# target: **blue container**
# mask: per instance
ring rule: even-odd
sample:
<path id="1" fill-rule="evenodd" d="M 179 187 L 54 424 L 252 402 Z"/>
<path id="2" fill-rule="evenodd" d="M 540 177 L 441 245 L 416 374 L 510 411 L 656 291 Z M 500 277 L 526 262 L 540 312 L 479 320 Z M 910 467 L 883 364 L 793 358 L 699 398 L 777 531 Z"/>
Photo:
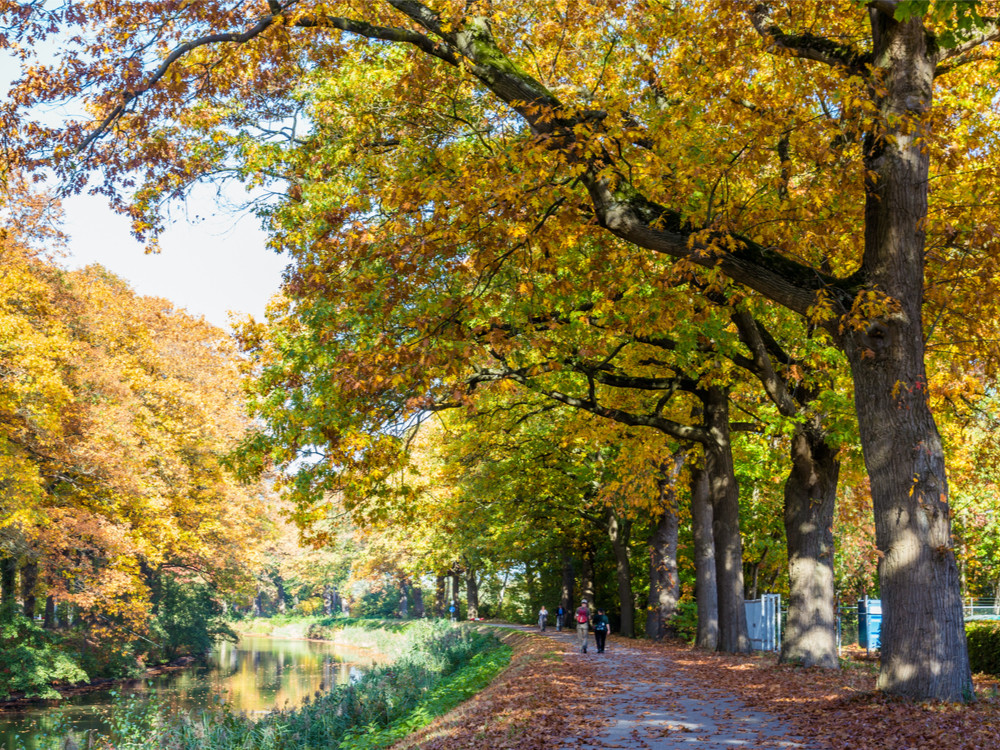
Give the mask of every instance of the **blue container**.
<path id="1" fill-rule="evenodd" d="M 880 646 L 882 615 L 881 601 L 877 599 L 858 600 L 858 621 L 859 645 L 869 650 L 878 650 Z"/>

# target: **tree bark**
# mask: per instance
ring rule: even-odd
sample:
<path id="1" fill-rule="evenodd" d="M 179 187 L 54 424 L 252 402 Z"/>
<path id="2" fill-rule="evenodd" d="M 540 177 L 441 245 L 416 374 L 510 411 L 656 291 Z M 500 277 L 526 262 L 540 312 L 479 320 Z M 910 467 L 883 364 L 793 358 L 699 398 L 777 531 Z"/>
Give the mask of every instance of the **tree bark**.
<path id="1" fill-rule="evenodd" d="M 23 614 L 30 619 L 34 619 L 36 612 L 36 598 L 35 589 L 37 584 L 38 574 L 38 560 L 30 559 L 21 567 L 21 595 Z"/>
<path id="2" fill-rule="evenodd" d="M 581 582 L 581 599 L 586 599 L 593 610 L 595 604 L 595 567 L 594 550 L 589 544 L 585 546 L 582 557 Z"/>
<path id="3" fill-rule="evenodd" d="M 475 620 L 479 618 L 478 609 L 479 600 L 478 587 L 478 582 L 475 572 L 471 567 L 466 567 L 467 618 L 471 620 Z"/>
<path id="4" fill-rule="evenodd" d="M 56 629 L 58 626 L 56 602 L 54 596 L 48 595 L 46 598 L 43 619 L 43 628 L 50 630 Z"/>
<path id="5" fill-rule="evenodd" d="M 713 537 L 715 546 L 719 621 L 719 650 L 730 653 L 749 653 L 752 648 L 748 637 L 744 602 L 744 589 L 742 559 L 742 542 L 740 534 L 738 492 L 731 449 L 729 425 L 729 401 L 727 388 L 712 386 L 704 393 L 705 424 L 712 438 L 705 446 L 707 471 L 709 478 L 713 517 Z"/>
<path id="6" fill-rule="evenodd" d="M 701 649 L 714 651 L 718 648 L 719 636 L 718 599 L 715 549 L 712 531 L 713 524 L 710 485 L 708 474 L 703 467 L 691 466 L 691 507 L 696 585 L 695 592 L 698 616 L 696 646 Z"/>
<path id="7" fill-rule="evenodd" d="M 414 586 L 413 590 L 414 606 L 413 604 L 414 617 L 420 619 L 424 618 L 425 614 L 425 605 L 424 605 L 422 589 L 418 586 Z"/>
<path id="8" fill-rule="evenodd" d="M 648 544 L 650 563 L 649 575 L 650 585 L 647 605 L 646 636 L 653 640 L 660 640 L 669 634 L 669 623 L 675 612 L 680 593 L 677 559 L 679 521 L 677 509 L 676 482 L 687 451 L 677 450 L 670 461 L 661 465 L 658 481 L 660 515 L 657 519 Z"/>
<path id="9" fill-rule="evenodd" d="M 409 584 L 407 579 L 401 580 L 399 585 L 400 591 L 400 597 L 399 614 L 402 619 L 409 619 Z"/>
<path id="10" fill-rule="evenodd" d="M 18 560 L 15 556 L 6 555 L 0 559 L 0 607 L 6 612 L 13 611 L 16 606 L 17 599 L 16 586 L 16 580 L 18 565 Z"/>
<path id="11" fill-rule="evenodd" d="M 632 522 L 628 519 L 619 517 L 615 512 L 609 509 L 606 514 L 607 532 L 611 542 L 616 564 L 616 573 L 617 589 L 620 606 L 620 624 L 619 631 L 622 636 L 630 638 L 635 638 L 634 615 L 634 597 L 631 580 L 631 570 L 628 545 L 630 539 Z"/>
<path id="12" fill-rule="evenodd" d="M 936 52 L 929 51 L 927 34 L 919 16 L 902 23 L 873 7 L 874 71 L 879 83 L 874 97 L 882 118 L 875 132 L 869 133 L 864 144 L 865 186 L 865 249 L 861 272 L 866 286 L 890 297 L 885 312 L 860 322 L 864 330 L 848 330 L 841 342 L 851 367 L 861 444 L 871 483 L 883 611 L 879 689 L 916 699 L 969 700 L 974 696 L 966 645 L 958 572 L 952 543 L 945 462 L 940 438 L 928 401 L 922 309 L 929 158 L 927 142 Z"/>
<path id="13" fill-rule="evenodd" d="M 838 667 L 834 589 L 834 548 L 833 525 L 839 466 L 837 452 L 825 443 L 825 432 L 816 418 L 809 423 L 797 425 L 791 441 L 792 467 L 784 488 L 784 518 L 787 543 L 790 587 L 787 621 L 782 640 L 780 662 L 832 668 Z"/>
<path id="14" fill-rule="evenodd" d="M 435 617 L 444 617 L 446 612 L 446 584 L 444 575 L 437 575 L 436 579 L 434 613 Z"/>
<path id="15" fill-rule="evenodd" d="M 650 579 L 646 625 L 646 636 L 653 640 L 660 640 L 670 635 L 669 622 L 675 613 L 680 591 L 677 563 L 677 551 L 679 524 L 676 509 L 671 507 L 660 514 L 649 541 Z"/>

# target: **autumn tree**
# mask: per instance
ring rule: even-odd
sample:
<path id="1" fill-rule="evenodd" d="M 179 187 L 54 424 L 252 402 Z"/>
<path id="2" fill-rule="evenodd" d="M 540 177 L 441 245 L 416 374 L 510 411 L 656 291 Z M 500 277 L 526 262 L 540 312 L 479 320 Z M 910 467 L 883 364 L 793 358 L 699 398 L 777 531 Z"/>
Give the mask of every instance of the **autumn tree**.
<path id="1" fill-rule="evenodd" d="M 130 185 L 137 170 L 145 181 L 134 202 L 138 230 L 156 225 L 146 210 L 218 165 L 234 135 L 254 132 L 261 111 L 277 124 L 292 111 L 273 102 L 292 89 L 305 68 L 341 66 L 359 59 L 406 65 L 418 86 L 395 90 L 392 111 L 403 111 L 419 92 L 475 91 L 489 126 L 504 131 L 506 148 L 471 171 L 461 162 L 414 161 L 414 186 L 434 182 L 433 210 L 413 215 L 404 190 L 379 204 L 400 209 L 385 216 L 384 232 L 424 239 L 405 248 L 415 268 L 433 267 L 436 243 L 463 244 L 454 229 L 481 228 L 487 205 L 521 216 L 522 236 L 552 217 L 567 241 L 604 230 L 624 240 L 624 247 L 719 271 L 749 291 L 814 321 L 846 355 L 852 372 L 861 440 L 871 480 L 886 617 L 880 687 L 911 697 L 963 700 L 971 693 L 950 524 L 944 454 L 926 390 L 924 291 L 959 261 L 994 257 L 989 217 L 995 115 L 981 53 L 999 35 L 985 3 L 843 2 L 835 7 L 790 3 L 676 4 L 668 8 L 638 3 L 520 3 L 516 10 L 485 2 L 388 0 L 359 9 L 347 3 L 209 3 L 168 10 L 156 4 L 96 3 L 74 8 L 64 21 L 86 23 L 93 33 L 77 36 L 64 64 L 27 72 L 14 95 L 19 103 L 63 96 L 86 84 L 95 117 L 58 132 L 60 154 L 74 153 Z M 362 253 L 369 231 L 353 222 L 375 205 L 366 198 L 346 198 L 340 210 L 324 215 L 330 231 Z M 390 147 L 397 154 L 423 153 L 419 144 L 375 128 L 359 163 Z M 947 237 L 937 257 L 927 254 L 928 238 Z M 79 156 L 59 167 L 79 181 Z M 549 252 L 561 264 L 568 244 L 555 244 Z M 125 62 L 109 64 L 109 50 Z"/>

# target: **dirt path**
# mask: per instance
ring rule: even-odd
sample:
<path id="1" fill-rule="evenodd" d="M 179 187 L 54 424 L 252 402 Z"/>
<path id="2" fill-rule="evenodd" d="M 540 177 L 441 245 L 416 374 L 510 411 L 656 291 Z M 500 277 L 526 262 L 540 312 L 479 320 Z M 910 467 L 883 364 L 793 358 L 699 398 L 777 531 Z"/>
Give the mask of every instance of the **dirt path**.
<path id="1" fill-rule="evenodd" d="M 597 654 L 590 635 L 588 653 L 577 652 L 574 632 L 550 629 L 545 634 L 558 642 L 569 667 L 582 661 L 594 668 L 600 687 L 590 691 L 591 698 L 578 701 L 577 710 L 583 709 L 587 719 L 603 719 L 604 727 L 595 727 L 591 722 L 553 747 L 593 750 L 601 748 L 639 748 L 653 750 L 710 750 L 734 748 L 808 748 L 809 744 L 797 736 L 779 718 L 747 706 L 737 696 L 712 689 L 685 676 L 665 651 L 652 659 L 649 651 L 630 645 L 631 641 L 610 637 L 605 653 Z"/>

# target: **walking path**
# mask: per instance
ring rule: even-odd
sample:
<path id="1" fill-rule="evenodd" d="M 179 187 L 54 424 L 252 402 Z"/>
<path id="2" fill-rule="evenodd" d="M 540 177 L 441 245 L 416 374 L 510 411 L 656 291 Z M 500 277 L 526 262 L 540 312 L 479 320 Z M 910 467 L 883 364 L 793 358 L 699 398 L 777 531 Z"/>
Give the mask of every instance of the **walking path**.
<path id="1" fill-rule="evenodd" d="M 587 702 L 588 719 L 604 719 L 605 727 L 594 730 L 589 723 L 583 724 L 578 735 L 566 738 L 560 747 L 575 750 L 594 750 L 608 748 L 640 748 L 644 750 L 728 750 L 734 748 L 809 748 L 809 744 L 794 735 L 781 720 L 767 713 L 747 707 L 738 697 L 696 682 L 684 676 L 671 659 L 662 653 L 652 659 L 650 652 L 629 644 L 628 640 L 610 637 L 604 654 L 596 654 L 592 634 L 587 655 L 575 649 L 575 632 L 566 630 L 560 633 L 549 627 L 545 634 L 561 643 L 566 660 L 590 660 L 596 671 L 597 685 L 583 687 L 592 691 L 593 700 Z"/>

